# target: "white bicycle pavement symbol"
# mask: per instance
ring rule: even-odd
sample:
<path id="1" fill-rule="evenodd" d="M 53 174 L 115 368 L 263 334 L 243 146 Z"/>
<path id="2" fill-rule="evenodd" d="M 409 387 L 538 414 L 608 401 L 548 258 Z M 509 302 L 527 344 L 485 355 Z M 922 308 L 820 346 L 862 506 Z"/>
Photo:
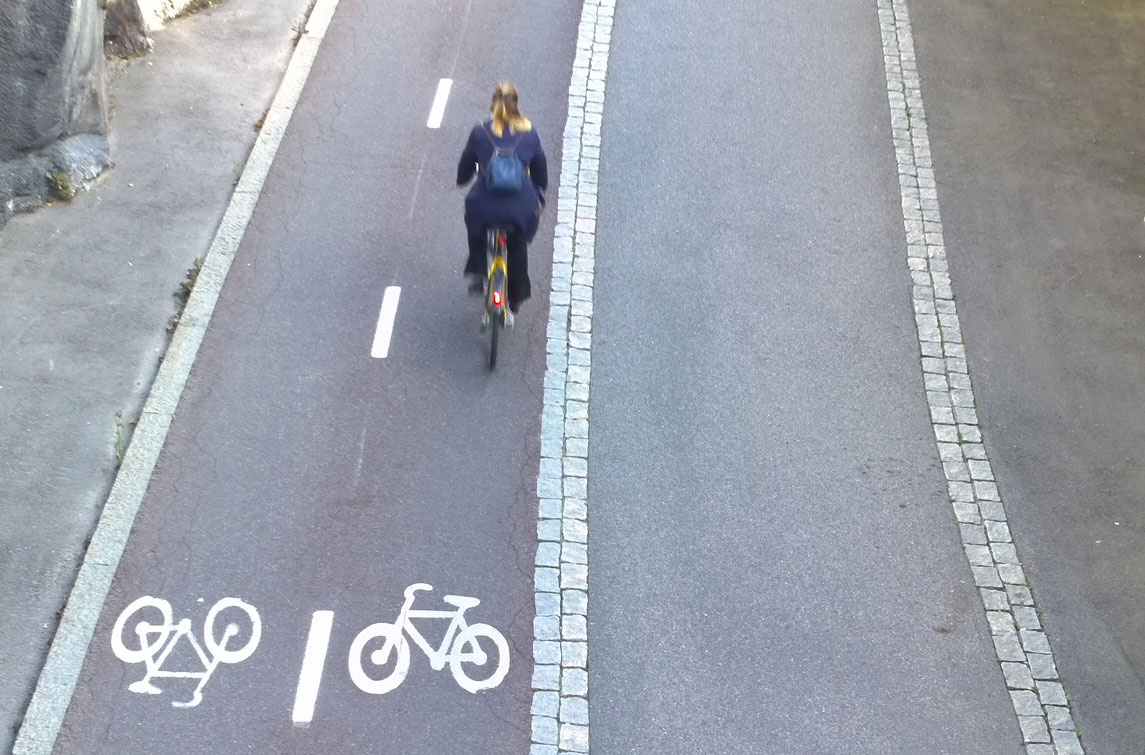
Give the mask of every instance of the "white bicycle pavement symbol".
<path id="1" fill-rule="evenodd" d="M 199 679 L 189 701 L 172 701 L 172 707 L 194 708 L 202 702 L 202 689 L 221 663 L 236 664 L 248 659 L 255 652 L 261 637 L 261 621 L 258 610 L 238 598 L 224 598 L 215 603 L 207 614 L 203 627 L 203 644 L 199 642 L 192 630 L 192 620 L 185 617 L 175 624 L 169 601 L 144 595 L 134 601 L 120 614 L 112 630 L 111 645 L 116 657 L 129 664 L 144 663 L 146 670 L 145 676 L 128 687 L 129 691 L 142 694 L 160 695 L 163 691 L 152 679 Z M 168 670 L 164 667 L 173 650 L 184 637 L 203 666 L 194 670 Z M 229 647 L 243 629 L 237 621 L 244 617 L 250 628 L 245 642 L 234 647 Z M 224 610 L 232 620 L 225 625 L 220 634 L 216 626 Z M 133 619 L 137 622 L 129 633 L 128 625 Z"/>
<path id="2" fill-rule="evenodd" d="M 412 605 L 418 592 L 433 590 L 432 585 L 417 582 L 405 588 L 405 601 L 395 623 L 374 623 L 355 636 L 349 655 L 349 673 L 356 686 L 364 692 L 379 695 L 387 693 L 398 687 L 408 674 L 410 662 L 410 644 L 406 639 L 406 635 L 423 650 L 434 670 L 441 671 L 448 662 L 454 679 L 462 689 L 474 693 L 497 687 L 508 673 L 510 661 L 508 644 L 505 638 L 496 628 L 484 623 L 468 624 L 464 618 L 465 611 L 480 604 L 480 599 L 456 595 L 445 595 L 442 600 L 456 610 L 413 610 Z M 449 619 L 450 623 L 438 648 L 433 648 L 412 623 L 412 619 Z M 384 672 L 376 678 L 365 670 L 364 661 Z M 377 639 L 385 639 L 380 648 L 368 649 Z"/>
<path id="3" fill-rule="evenodd" d="M 479 598 L 445 594 L 441 600 L 453 607 L 449 610 L 414 609 L 417 594 L 434 590 L 428 583 L 414 583 L 404 590 L 405 599 L 395 622 L 376 622 L 356 634 L 348 653 L 348 669 L 353 684 L 364 693 L 381 696 L 399 687 L 410 671 L 411 643 L 425 652 L 432 670 L 441 671 L 448 663 L 454 679 L 461 688 L 473 694 L 500 686 L 510 668 L 509 644 L 502 633 L 486 623 L 467 623 L 465 612 L 481 604 Z M 114 655 L 124 663 L 145 665 L 144 677 L 128 685 L 129 692 L 159 696 L 165 692 L 160 680 L 197 680 L 189 699 L 172 701 L 175 708 L 194 708 L 203 701 L 203 689 L 221 664 L 237 664 L 249 659 L 257 648 L 263 632 L 258 609 L 237 598 L 222 598 L 206 614 L 200 635 L 196 635 L 190 617 L 176 621 L 169 601 L 146 595 L 130 603 L 115 620 L 110 639 Z M 314 612 L 292 715 L 294 723 L 309 724 L 313 717 L 333 623 L 333 611 Z M 438 648 L 430 645 L 413 621 L 426 619 L 449 620 Z"/>

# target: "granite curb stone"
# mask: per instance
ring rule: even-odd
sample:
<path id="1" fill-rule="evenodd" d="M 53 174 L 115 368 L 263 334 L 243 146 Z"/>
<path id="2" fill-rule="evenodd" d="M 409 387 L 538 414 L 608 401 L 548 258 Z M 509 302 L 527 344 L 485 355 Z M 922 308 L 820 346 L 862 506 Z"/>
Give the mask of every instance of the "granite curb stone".
<path id="1" fill-rule="evenodd" d="M 1007 519 L 1002 498 L 983 441 L 947 259 L 921 90 L 906 0 L 877 0 L 893 140 L 898 166 L 908 264 L 925 392 L 939 452 L 967 560 L 980 594 L 1005 683 L 1009 689 L 1027 755 L 1083 753 L 1058 674 L 1047 635 L 1043 630 Z"/>
<path id="2" fill-rule="evenodd" d="M 607 62 L 615 0 L 584 0 L 570 84 L 558 197 L 547 348 L 549 357 L 545 380 L 545 407 L 542 422 L 542 457 L 537 487 L 539 509 L 537 567 L 535 585 L 537 606 L 553 613 L 534 623 L 534 659 L 531 755 L 589 752 L 588 656 L 588 543 L 590 510 L 588 448 L 597 190 Z"/>

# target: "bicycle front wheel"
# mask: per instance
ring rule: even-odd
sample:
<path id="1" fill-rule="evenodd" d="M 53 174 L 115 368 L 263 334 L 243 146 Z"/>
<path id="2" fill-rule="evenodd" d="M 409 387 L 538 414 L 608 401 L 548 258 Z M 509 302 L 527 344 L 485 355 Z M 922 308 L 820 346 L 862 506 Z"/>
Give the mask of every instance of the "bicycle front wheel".
<path id="1" fill-rule="evenodd" d="M 226 598 L 217 602 L 208 613 L 204 626 L 204 641 L 209 654 L 221 663 L 235 664 L 244 661 L 254 653 L 261 638 L 261 620 L 257 609 L 237 598 Z M 241 628 L 239 624 L 233 621 L 227 623 L 221 637 L 216 630 L 216 623 L 221 612 L 228 609 L 232 609 L 230 613 L 233 618 L 238 618 L 234 609 L 244 613 L 246 622 L 250 624 L 250 633 L 244 644 L 234 649 L 228 649 L 227 645 L 232 639 L 240 634 Z"/>
<path id="2" fill-rule="evenodd" d="M 494 369 L 496 365 L 499 335 L 501 329 L 500 312 L 498 308 L 494 307 L 490 307 L 489 321 L 490 339 L 489 368 Z"/>
<path id="3" fill-rule="evenodd" d="M 509 670 L 509 648 L 505 638 L 497 629 L 487 624 L 479 623 L 468 626 L 458 634 L 453 644 L 450 660 L 451 670 L 456 682 L 465 690 L 474 693 L 496 687 L 503 681 Z M 467 669 L 465 663 L 471 664 L 475 668 Z M 483 677 L 482 671 L 490 672 Z"/>
<path id="4" fill-rule="evenodd" d="M 410 661 L 410 650 L 401 628 L 393 624 L 384 622 L 374 624 L 361 631 L 354 639 L 349 654 L 349 673 L 354 684 L 365 693 L 378 695 L 384 694 L 394 689 L 400 685 L 408 673 Z M 389 663 L 391 654 L 397 652 L 392 670 L 376 679 L 366 673 L 362 662 L 367 659 L 372 666 L 383 667 Z M 367 654 L 367 645 L 379 638 L 385 638 L 382 647 L 371 651 Z"/>
<path id="5" fill-rule="evenodd" d="M 490 345 L 489 368 L 493 369 L 496 365 L 499 335 L 504 323 L 504 309 L 508 304 L 505 297 L 506 283 L 506 276 L 502 270 L 494 270 L 491 280 L 490 292 L 487 305 L 490 329 Z"/>

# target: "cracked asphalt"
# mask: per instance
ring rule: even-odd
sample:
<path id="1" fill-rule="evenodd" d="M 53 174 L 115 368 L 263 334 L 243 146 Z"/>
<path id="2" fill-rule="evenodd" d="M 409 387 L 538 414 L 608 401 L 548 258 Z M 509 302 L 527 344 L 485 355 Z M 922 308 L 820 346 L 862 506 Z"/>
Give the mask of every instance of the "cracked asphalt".
<path id="1" fill-rule="evenodd" d="M 956 4 L 921 3 L 914 14 L 918 52 L 951 264 L 986 441 L 1019 548 L 1023 555 L 1087 753 L 1145 753 L 1145 418 L 1139 410 L 1145 400 L 1145 313 L 1141 293 L 1145 288 L 1145 190 L 1141 146 L 1145 139 L 1145 63 L 1140 51 L 1145 34 L 1145 7 L 1121 0 L 1055 1 L 1032 6 L 975 1 Z"/>
<path id="2" fill-rule="evenodd" d="M 731 2 L 712 15 L 704 2 L 683 2 L 667 17 L 657 3 L 629 0 L 618 8 L 602 149 L 590 458 L 590 695 L 595 753 L 1020 753 L 1023 744 L 949 504 L 923 388 L 877 14 L 873 4 L 789 5 Z M 718 40 L 709 59 L 677 54 L 706 40 Z M 717 107 L 692 108 L 700 92 Z M 641 74 L 648 69 L 662 74 L 650 83 Z"/>
<path id="3" fill-rule="evenodd" d="M 155 51 L 120 72 L 111 84 L 113 169 L 74 201 L 13 218 L 0 233 L 0 416 L 0 601 L 6 608 L 0 615 L 0 753 L 10 751 L 83 554 L 117 470 L 115 447 L 117 412 L 129 421 L 138 415 L 168 340 L 166 328 L 178 305 L 173 295 L 195 258 L 205 253 L 256 133 L 253 127 L 271 101 L 292 50 L 291 29 L 305 9 L 307 0 L 232 0 L 173 22 L 154 34 Z"/>
<path id="4" fill-rule="evenodd" d="M 560 2 L 475 2 L 467 15 L 445 0 L 374 3 L 342 0 L 299 103 L 218 304 L 101 619 L 56 752 L 174 752 L 194 741 L 199 751 L 347 752 L 375 747 L 401 753 L 462 752 L 475 740 L 492 753 L 528 750 L 535 535 L 535 496 L 548 280 L 553 218 L 547 218 L 531 254 L 536 294 L 503 342 L 497 371 L 488 370 L 477 302 L 464 293 L 462 192 L 454 187 L 456 161 L 470 126 L 487 112 L 489 93 L 499 79 L 513 79 L 556 167 L 577 16 Z M 382 697 L 360 693 L 346 671 L 351 641 L 370 624 L 397 619 L 405 587 L 423 581 L 435 589 L 419 595 L 414 609 L 448 609 L 441 597 L 452 593 L 482 600 L 465 618 L 495 626 L 510 642 L 509 675 L 498 688 L 473 696 L 414 648 L 408 677 L 398 690 Z M 219 668 L 203 687 L 203 703 L 187 715 L 170 704 L 188 698 L 197 680 L 158 680 L 164 695 L 133 695 L 126 687 L 145 672 L 115 659 L 109 640 L 117 615 L 142 594 L 164 599 L 201 634 L 205 613 L 219 598 L 236 597 L 258 608 L 263 638 L 249 661 Z M 335 612 L 326 668 L 309 727 L 293 726 L 291 712 L 312 612 Z M 375 360 L 369 354 L 383 291 L 389 284 L 403 287 L 389 357 Z M 442 129 L 426 129 L 425 116 L 440 77 L 455 79 Z M 522 31 L 495 54 L 485 48 L 505 13 L 522 19 Z M 432 644 L 439 643 L 446 622 L 414 621 Z M 173 653 L 165 668 L 183 669 L 195 659 Z"/>
<path id="5" fill-rule="evenodd" d="M 596 753 L 803 752 L 1020 753 L 1023 744 L 949 505 L 920 376 L 874 3 L 818 6 L 620 0 L 613 35 L 599 179 L 590 448 L 590 645 L 592 740 Z M 552 214 L 530 252 L 535 293 L 489 374 L 474 301 L 463 296 L 461 193 L 452 187 L 456 155 L 497 80 L 514 79 L 546 145 L 555 187 L 579 7 L 559 0 L 341 0 L 224 289 L 98 627 L 56 753 L 269 752 L 528 753 L 537 470 Z M 1139 177 L 1145 13 L 1127 0 L 1056 1 L 1038 8 L 972 2 L 910 4 L 953 281 L 989 453 L 1087 751 L 1134 755 L 1145 741 L 1145 637 L 1140 402 L 1145 185 Z M 118 319 L 102 324 L 86 347 L 55 350 L 46 317 L 23 305 L 5 310 L 1 406 L 21 433 L 48 415 L 8 388 L 30 380 L 33 398 L 106 367 L 95 352 L 134 353 L 103 400 L 51 416 L 53 475 L 6 461 L 1 569 L 12 608 L 0 621 L 0 704 L 14 727 L 111 465 L 101 418 L 147 385 L 168 301 L 136 309 L 106 280 L 53 315 L 95 322 L 110 309 L 153 324 L 115 352 Z M 356 689 L 347 670 L 351 642 L 369 624 L 396 620 L 407 585 L 431 583 L 414 607 L 443 610 L 446 593 L 480 598 L 466 618 L 501 630 L 510 645 L 510 673 L 498 688 L 473 697 L 415 648 L 400 690 L 376 697 Z M 115 659 L 109 638 L 120 611 L 142 595 L 166 599 L 199 637 L 212 604 L 234 596 L 258 608 L 263 637 L 250 660 L 217 668 L 192 711 L 171 706 L 190 697 L 195 679 L 157 680 L 163 695 L 132 694 L 145 669 Z M 127 159 L 97 192 L 68 207 L 13 221 L 4 234 L 0 274 L 20 285 L 48 274 L 7 252 L 14 239 L 38 238 L 37 250 L 82 248 L 64 230 L 135 176 Z M 296 727 L 290 716 L 313 612 L 335 615 L 312 723 Z M 207 232 L 183 239 L 177 227 L 125 260 L 180 272 Z M 383 289 L 403 287 L 389 358 L 368 356 Z M 219 174 L 218 204 L 244 141 L 191 140 Z M 424 121 L 439 77 L 455 79 L 442 130 L 426 130 Z M 169 669 L 195 666 L 186 644 L 171 656 Z M 107 227 L 99 244 L 113 247 L 131 228 Z M 252 631 L 233 611 L 240 642 Z M 203 229 L 215 210 L 201 197 Z"/>

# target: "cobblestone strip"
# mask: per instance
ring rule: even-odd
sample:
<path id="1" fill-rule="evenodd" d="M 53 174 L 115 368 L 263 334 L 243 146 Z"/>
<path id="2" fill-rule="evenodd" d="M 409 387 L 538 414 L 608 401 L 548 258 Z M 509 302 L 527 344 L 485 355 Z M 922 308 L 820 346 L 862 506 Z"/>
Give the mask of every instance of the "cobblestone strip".
<path id="1" fill-rule="evenodd" d="M 982 440 L 955 301 L 952 292 L 910 22 L 905 0 L 877 0 L 882 35 L 893 139 L 898 165 L 909 267 L 913 282 L 913 303 L 921 351 L 925 387 L 934 430 L 964 548 L 985 609 L 997 656 L 1016 714 L 1028 755 L 1083 755 L 1083 751 L 1056 666 L 1010 532 L 1002 500 Z"/>
<path id="2" fill-rule="evenodd" d="M 541 458 L 537 489 L 539 502 L 538 541 L 535 572 L 534 658 L 531 755 L 589 752 L 588 663 L 588 415 L 598 168 L 606 73 L 615 0 L 586 0 L 583 7 L 570 86 L 557 207 L 541 438 Z"/>

